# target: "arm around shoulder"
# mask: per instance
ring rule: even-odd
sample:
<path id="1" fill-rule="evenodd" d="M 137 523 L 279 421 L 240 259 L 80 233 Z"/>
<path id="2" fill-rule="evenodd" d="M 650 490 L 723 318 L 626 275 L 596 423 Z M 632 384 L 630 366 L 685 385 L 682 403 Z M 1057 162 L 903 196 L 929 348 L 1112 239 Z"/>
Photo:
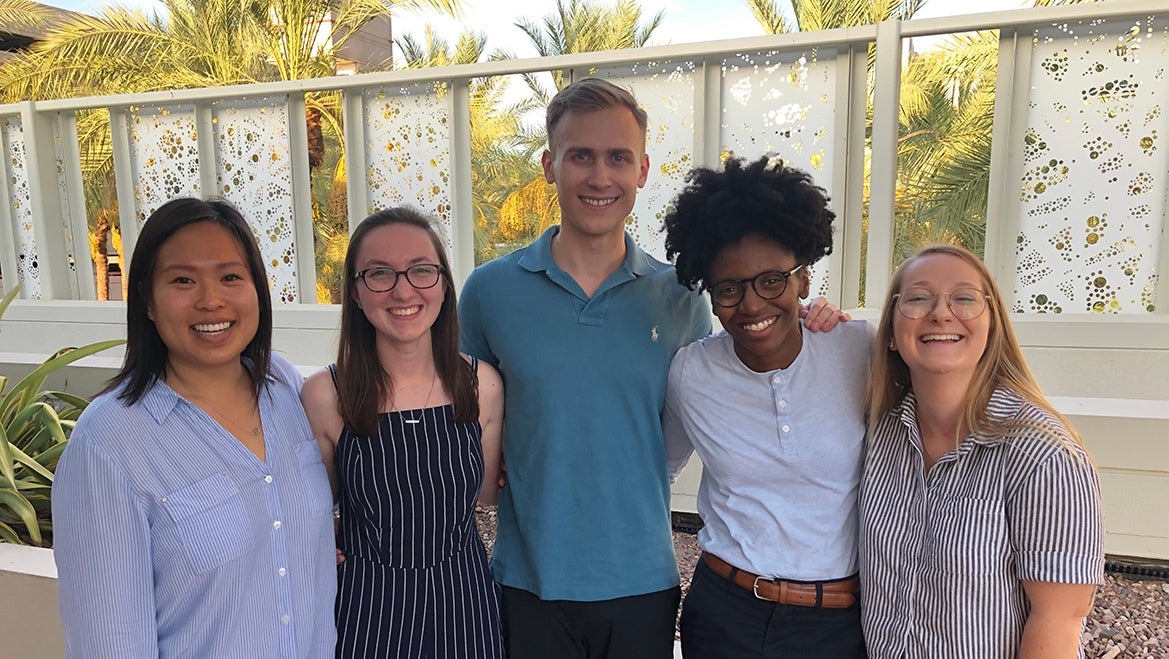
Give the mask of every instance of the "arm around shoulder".
<path id="1" fill-rule="evenodd" d="M 504 410 L 504 394 L 502 380 L 497 370 L 488 364 L 480 362 L 478 366 L 478 387 L 479 418 L 482 431 L 481 441 L 484 463 L 484 473 L 479 496 L 479 502 L 484 505 L 495 505 L 498 501 L 500 490 L 499 481 L 502 468 L 502 434 Z"/>

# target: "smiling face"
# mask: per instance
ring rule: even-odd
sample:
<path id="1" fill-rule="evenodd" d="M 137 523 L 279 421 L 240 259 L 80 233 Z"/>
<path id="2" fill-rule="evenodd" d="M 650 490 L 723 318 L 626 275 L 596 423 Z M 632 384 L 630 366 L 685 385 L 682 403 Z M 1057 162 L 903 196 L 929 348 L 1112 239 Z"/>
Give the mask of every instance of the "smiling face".
<path id="1" fill-rule="evenodd" d="M 980 274 L 970 263 L 950 254 L 936 253 L 918 257 L 905 268 L 899 293 L 912 289 L 921 289 L 937 296 L 933 307 L 924 317 L 917 319 L 908 318 L 895 308 L 890 311 L 893 315 L 892 338 L 894 348 L 908 366 L 911 378 L 915 383 L 929 377 L 942 376 L 972 380 L 975 370 L 987 347 L 991 318 L 989 307 L 973 319 L 965 320 L 955 315 L 947 302 L 947 294 L 963 289 L 986 290 Z"/>
<path id="2" fill-rule="evenodd" d="M 385 292 L 373 292 L 359 280 L 352 287 L 354 301 L 377 331 L 377 340 L 395 343 L 409 343 L 421 340 L 429 341 L 431 328 L 438 316 L 446 293 L 446 280 L 443 276 L 435 286 L 421 289 L 415 288 L 402 273 L 392 289 Z M 393 223 L 370 229 L 357 247 L 356 270 L 361 271 L 373 268 L 386 267 L 403 273 L 412 266 L 423 264 L 440 264 L 439 258 L 429 234 L 421 228 L 401 223 Z"/>
<path id="3" fill-rule="evenodd" d="M 259 305 L 256 287 L 249 270 L 243 247 L 226 228 L 209 221 L 202 221 L 187 226 L 174 233 L 159 249 L 152 277 L 148 313 L 167 349 L 168 368 L 209 370 L 238 366 L 240 355 L 256 335 L 259 324 Z"/>
<path id="4" fill-rule="evenodd" d="M 649 161 L 645 151 L 645 134 L 630 110 L 622 105 L 589 112 L 568 111 L 560 119 L 550 137 L 549 148 L 541 158 L 546 181 L 555 184 L 562 213 L 561 232 L 567 237 L 597 237 L 623 233 L 625 222 L 634 207 L 637 189 L 645 185 L 648 173 Z"/>
<path id="5" fill-rule="evenodd" d="M 756 372 L 764 372 L 789 367 L 798 354 L 802 345 L 798 316 L 800 299 L 807 296 L 809 287 L 807 270 L 803 269 L 789 277 L 784 292 L 774 299 L 761 299 L 750 282 L 746 282 L 742 301 L 734 307 L 713 306 L 714 313 L 733 340 L 736 354 L 747 367 Z M 776 241 L 753 235 L 723 247 L 712 263 L 706 280 L 711 286 L 726 280 L 745 280 L 769 271 L 787 272 L 799 265 L 791 252 Z"/>

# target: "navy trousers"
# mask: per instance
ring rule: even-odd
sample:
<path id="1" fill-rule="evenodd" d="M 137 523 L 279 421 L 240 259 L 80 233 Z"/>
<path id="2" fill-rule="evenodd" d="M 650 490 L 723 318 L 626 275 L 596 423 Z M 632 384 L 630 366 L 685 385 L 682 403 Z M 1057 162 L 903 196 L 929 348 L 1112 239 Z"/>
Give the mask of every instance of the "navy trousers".
<path id="1" fill-rule="evenodd" d="M 861 627 L 859 603 L 845 609 L 820 608 L 780 604 L 756 598 L 753 593 L 717 575 L 703 561 L 699 560 L 682 610 L 680 626 L 683 656 L 688 659 L 864 659 L 866 655 Z"/>

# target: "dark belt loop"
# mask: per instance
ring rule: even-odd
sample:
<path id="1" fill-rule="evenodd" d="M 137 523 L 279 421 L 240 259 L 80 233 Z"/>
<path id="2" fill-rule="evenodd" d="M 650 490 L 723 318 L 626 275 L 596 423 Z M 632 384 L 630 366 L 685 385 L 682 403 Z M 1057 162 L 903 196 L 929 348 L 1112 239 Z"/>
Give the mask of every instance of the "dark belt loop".
<path id="1" fill-rule="evenodd" d="M 822 607 L 823 603 L 823 595 L 824 591 L 822 582 L 815 582 L 816 594 L 816 607 Z"/>

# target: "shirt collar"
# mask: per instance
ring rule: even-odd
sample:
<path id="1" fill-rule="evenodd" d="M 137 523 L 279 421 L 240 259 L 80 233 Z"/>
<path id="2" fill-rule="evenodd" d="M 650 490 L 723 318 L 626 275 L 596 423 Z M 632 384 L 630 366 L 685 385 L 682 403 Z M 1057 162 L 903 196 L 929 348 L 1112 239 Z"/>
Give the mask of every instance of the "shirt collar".
<path id="1" fill-rule="evenodd" d="M 992 393 L 987 405 L 987 414 L 991 427 L 1017 417 L 1021 410 L 1024 402 L 1023 398 L 1011 389 L 999 385 Z M 914 393 L 910 390 L 895 409 L 901 423 L 908 428 L 912 436 L 916 437 L 918 433 L 916 418 L 916 399 Z M 1001 435 L 982 431 L 973 431 L 969 437 L 970 440 L 983 445 L 996 445 L 1001 443 Z"/>
<path id="2" fill-rule="evenodd" d="M 185 400 L 168 385 L 156 377 L 142 397 L 141 403 L 144 408 L 157 423 L 162 424 L 174 410 L 181 400 Z M 270 372 L 266 379 L 266 386 L 272 386 L 275 380 Z M 242 359 L 246 367 L 251 368 L 250 360 Z"/>
<path id="3" fill-rule="evenodd" d="M 560 230 L 559 224 L 549 228 L 527 248 L 517 263 L 525 269 L 531 272 L 545 272 L 561 269 L 555 264 L 552 254 L 552 244 L 553 240 Z M 630 276 L 645 276 L 658 270 L 661 266 L 648 257 L 646 253 L 638 247 L 627 230 L 624 234 L 625 250 L 625 255 L 622 263 L 618 270 L 624 272 Z"/>

